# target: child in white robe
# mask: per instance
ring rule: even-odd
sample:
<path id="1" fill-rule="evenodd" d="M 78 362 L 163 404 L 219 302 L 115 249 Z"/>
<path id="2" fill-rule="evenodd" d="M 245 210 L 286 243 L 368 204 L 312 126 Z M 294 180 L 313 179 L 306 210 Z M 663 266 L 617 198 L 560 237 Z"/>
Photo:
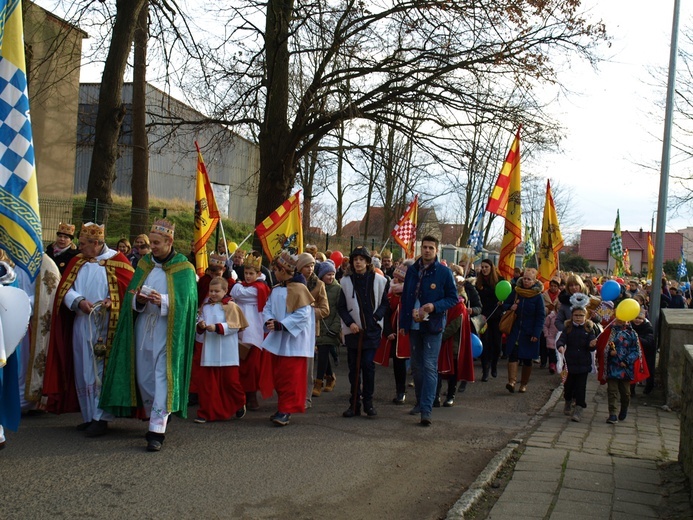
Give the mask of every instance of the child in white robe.
<path id="1" fill-rule="evenodd" d="M 248 327 L 248 322 L 238 306 L 225 296 L 228 289 L 228 282 L 222 278 L 215 278 L 210 281 L 208 298 L 200 309 L 197 326 L 198 338 L 203 344 L 201 359 L 200 378 L 198 384 L 199 407 L 195 423 L 204 423 L 208 421 L 227 420 L 234 416 L 240 419 L 245 416 L 245 394 L 239 376 L 238 331 Z"/>

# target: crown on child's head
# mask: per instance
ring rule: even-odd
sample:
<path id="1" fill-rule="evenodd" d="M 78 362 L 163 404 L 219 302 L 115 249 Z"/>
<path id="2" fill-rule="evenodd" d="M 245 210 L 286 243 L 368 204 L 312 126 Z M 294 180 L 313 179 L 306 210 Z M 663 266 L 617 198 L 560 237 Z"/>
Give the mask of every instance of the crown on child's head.
<path id="1" fill-rule="evenodd" d="M 150 233 L 157 233 L 163 236 L 168 237 L 174 238 L 175 224 L 165 219 L 159 219 L 154 222 L 151 227 Z"/>
<path id="2" fill-rule="evenodd" d="M 287 250 L 282 250 L 279 254 L 275 259 L 277 265 L 287 271 L 294 272 L 296 268 L 297 262 L 297 256 L 293 255 Z"/>
<path id="3" fill-rule="evenodd" d="M 92 222 L 87 223 L 82 225 L 80 233 L 80 237 L 84 237 L 88 239 L 97 240 L 105 240 L 105 229 L 104 225 L 99 225 Z"/>
<path id="4" fill-rule="evenodd" d="M 75 226 L 71 224 L 60 222 L 56 234 L 63 234 L 69 236 L 70 238 L 74 238 L 75 228 Z"/>
<path id="5" fill-rule="evenodd" d="M 209 267 L 223 267 L 226 265 L 227 257 L 226 255 L 222 254 L 215 253 L 211 253 L 209 257 Z"/>
<path id="6" fill-rule="evenodd" d="M 262 256 L 256 256 L 252 253 L 248 253 L 244 259 L 243 266 L 253 269 L 259 272 L 261 268 L 262 262 Z"/>

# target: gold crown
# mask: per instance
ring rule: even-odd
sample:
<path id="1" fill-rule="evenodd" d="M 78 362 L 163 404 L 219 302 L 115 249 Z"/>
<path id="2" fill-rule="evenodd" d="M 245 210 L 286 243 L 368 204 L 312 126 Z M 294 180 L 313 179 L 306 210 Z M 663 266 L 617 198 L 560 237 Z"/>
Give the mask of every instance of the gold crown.
<path id="1" fill-rule="evenodd" d="M 155 220 L 150 230 L 150 233 L 156 233 L 173 238 L 175 230 L 175 224 L 165 219 Z"/>
<path id="2" fill-rule="evenodd" d="M 245 267 L 251 268 L 259 272 L 261 268 L 262 260 L 261 256 L 257 257 L 250 252 L 245 258 L 243 264 L 244 268 Z"/>
<path id="3" fill-rule="evenodd" d="M 291 254 L 286 250 L 282 250 L 275 260 L 276 260 L 277 265 L 283 268 L 288 271 L 294 272 L 297 264 L 297 257 Z"/>
<path id="4" fill-rule="evenodd" d="M 89 239 L 104 240 L 105 238 L 105 229 L 104 225 L 99 225 L 92 222 L 87 223 L 82 225 L 80 233 L 80 237 L 85 237 Z"/>
<path id="5" fill-rule="evenodd" d="M 224 267 L 226 264 L 227 259 L 226 255 L 214 253 L 211 253 L 209 259 L 209 265 L 212 266 Z"/>
<path id="6" fill-rule="evenodd" d="M 58 229 L 56 234 L 64 234 L 72 238 L 74 238 L 75 228 L 75 226 L 70 224 L 60 222 L 58 226 Z"/>

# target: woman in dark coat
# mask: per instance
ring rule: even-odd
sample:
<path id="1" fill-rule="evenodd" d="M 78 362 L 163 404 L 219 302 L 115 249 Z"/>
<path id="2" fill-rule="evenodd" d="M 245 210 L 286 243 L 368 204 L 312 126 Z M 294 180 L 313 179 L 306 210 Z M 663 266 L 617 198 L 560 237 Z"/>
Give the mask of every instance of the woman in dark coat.
<path id="1" fill-rule="evenodd" d="M 502 335 L 498 326 L 502 312 L 497 308 L 500 303 L 495 294 L 495 288 L 500 279 L 500 274 L 489 258 L 481 261 L 477 276 L 475 286 L 481 302 L 481 314 L 487 318 L 487 326 L 485 332 L 480 335 L 483 346 L 481 358 L 482 370 L 482 382 L 487 382 L 489 377 L 489 368 L 492 377 L 497 377 L 497 366 L 501 351 L 501 343 Z"/>
<path id="2" fill-rule="evenodd" d="M 532 369 L 533 359 L 539 356 L 539 340 L 543 327 L 545 316 L 545 309 L 542 295 L 543 285 L 536 279 L 537 273 L 536 269 L 527 268 L 510 295 L 506 300 L 504 308 L 516 311 L 516 319 L 507 340 L 508 360 L 508 382 L 506 386 L 509 392 L 514 393 L 517 376 L 518 366 L 522 364 L 522 372 L 519 393 L 526 392 Z"/>

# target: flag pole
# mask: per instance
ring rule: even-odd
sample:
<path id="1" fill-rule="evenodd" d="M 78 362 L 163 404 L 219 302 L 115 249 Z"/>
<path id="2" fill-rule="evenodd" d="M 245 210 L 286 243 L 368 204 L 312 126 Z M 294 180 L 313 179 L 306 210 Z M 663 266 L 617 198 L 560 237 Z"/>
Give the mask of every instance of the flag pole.
<path id="1" fill-rule="evenodd" d="M 390 237 L 388 237 L 379 254 L 382 256 L 382 253 L 385 249 L 390 240 Z"/>
<path id="2" fill-rule="evenodd" d="M 238 249 L 252 236 L 254 232 L 251 231 L 238 246 L 237 249 Z"/>

